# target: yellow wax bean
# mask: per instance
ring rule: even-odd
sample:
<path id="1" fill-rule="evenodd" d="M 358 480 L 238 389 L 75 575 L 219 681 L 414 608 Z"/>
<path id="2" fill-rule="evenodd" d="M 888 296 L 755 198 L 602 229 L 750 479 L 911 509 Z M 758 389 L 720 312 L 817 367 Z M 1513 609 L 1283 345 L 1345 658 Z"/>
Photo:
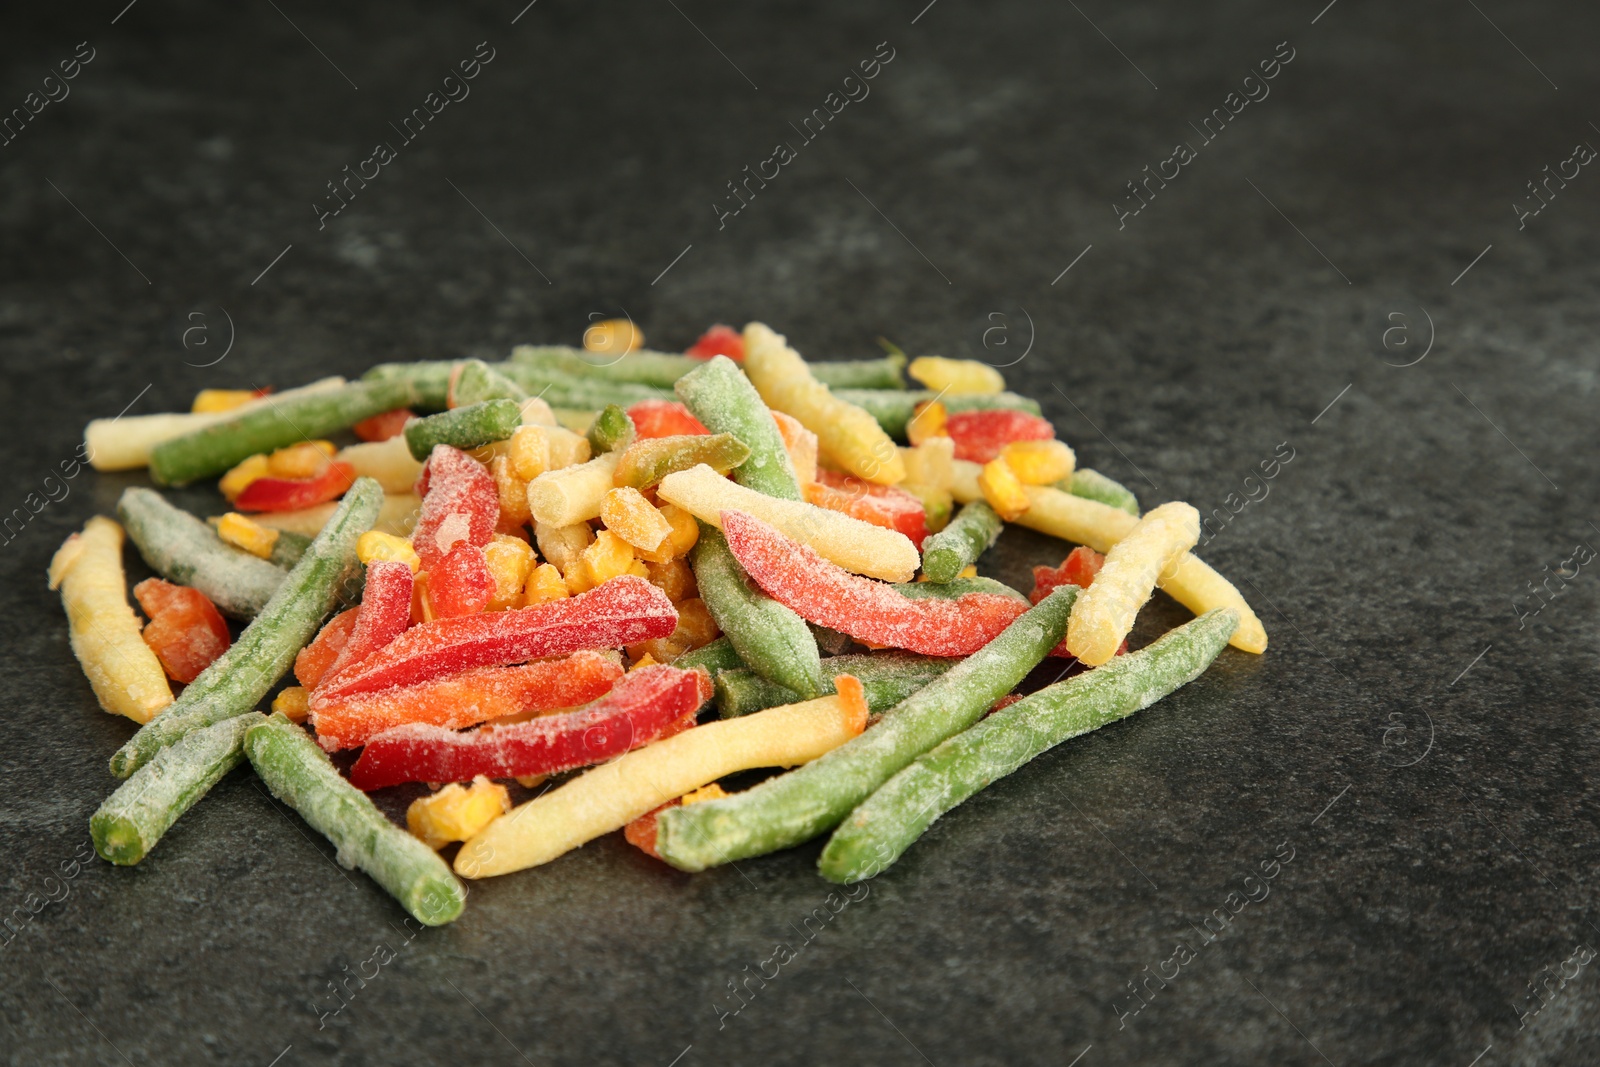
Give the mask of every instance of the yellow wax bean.
<path id="1" fill-rule="evenodd" d="M 953 394 L 994 394 L 1005 391 L 1005 381 L 1000 372 L 987 364 L 971 360 L 961 360 L 935 356 L 922 356 L 911 361 L 906 373 L 929 390 Z"/>
<path id="2" fill-rule="evenodd" d="M 1140 608 L 1148 601 L 1160 576 L 1173 570 L 1174 564 L 1196 544 L 1199 534 L 1199 512 L 1186 502 L 1169 502 L 1147 512 L 1126 535 L 1111 546 L 1101 570 L 1073 607 L 1066 637 L 1067 648 L 1083 663 L 1096 667 L 1109 661 L 1130 630 Z"/>
<path id="3" fill-rule="evenodd" d="M 762 710 L 746 716 L 709 723 L 632 751 L 514 809 L 465 842 L 455 861 L 455 872 L 472 879 L 499 875 L 543 864 L 608 832 L 614 831 L 665 803 L 734 772 L 765 767 L 789 767 L 811 761 L 860 734 L 866 725 L 866 706 L 857 686 L 857 700 L 837 695 Z"/>
<path id="4" fill-rule="evenodd" d="M 844 514 L 799 501 L 781 500 L 744 487 L 717 474 L 710 466 L 702 465 L 666 476 L 657 488 L 658 498 L 685 510 L 720 529 L 723 510 L 740 510 L 776 527 L 787 536 L 809 545 L 825 558 L 850 571 L 891 582 L 909 581 L 920 564 L 920 554 L 905 535 Z"/>
<path id="5" fill-rule="evenodd" d="M 621 452 L 613 451 L 572 467 L 548 471 L 528 483 L 527 499 L 533 518 L 541 524 L 559 527 L 598 518 L 606 495 L 613 488 L 615 472 Z"/>
<path id="6" fill-rule="evenodd" d="M 1026 486 L 1031 507 L 1016 520 L 1017 524 L 1106 553 L 1136 525 L 1139 520 L 1120 509 L 1052 488 Z M 1269 641 L 1261 622 L 1234 585 L 1191 552 L 1182 557 L 1175 571 L 1163 575 L 1157 586 L 1199 616 L 1216 607 L 1229 607 L 1239 615 L 1240 623 L 1229 643 L 1246 652 L 1263 653 Z M 957 460 L 954 464 L 952 492 L 957 501 L 965 503 L 984 498 L 978 484 L 980 464 Z"/>
<path id="7" fill-rule="evenodd" d="M 894 444 L 872 416 L 864 410 L 834 396 L 827 386 L 816 380 L 800 355 L 786 343 L 785 338 L 759 322 L 749 324 L 744 331 L 745 373 L 768 406 L 791 415 L 818 437 L 820 449 L 848 472 L 876 483 L 894 485 L 906 479 L 904 464 Z"/>
<path id="8" fill-rule="evenodd" d="M 71 535 L 56 553 L 49 567 L 49 588 L 60 589 L 69 624 L 69 642 L 103 709 L 126 716 L 142 725 L 174 700 L 165 672 L 155 654 L 142 639 L 140 622 L 126 599 L 124 573 L 120 555 L 125 533 L 119 524 L 100 515 L 90 519 L 82 533 Z"/>
<path id="9" fill-rule="evenodd" d="M 407 494 L 412 492 L 422 469 L 423 464 L 413 458 L 403 435 L 398 435 L 385 441 L 355 444 L 340 450 L 335 458 L 352 466 L 358 476 L 370 477 L 379 482 L 386 493 Z"/>

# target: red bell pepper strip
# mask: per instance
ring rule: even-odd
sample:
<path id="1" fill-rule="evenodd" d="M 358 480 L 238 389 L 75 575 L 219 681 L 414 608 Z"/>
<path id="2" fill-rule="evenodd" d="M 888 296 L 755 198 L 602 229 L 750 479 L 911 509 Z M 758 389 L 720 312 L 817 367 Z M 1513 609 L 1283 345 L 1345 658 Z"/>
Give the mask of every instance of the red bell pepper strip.
<path id="1" fill-rule="evenodd" d="M 1014 441 L 1049 440 L 1055 437 L 1053 425 L 1041 417 L 1009 409 L 954 412 L 947 417 L 946 431 L 955 443 L 955 458 L 984 464 L 998 457 L 1003 446 Z"/>
<path id="2" fill-rule="evenodd" d="M 626 412 L 636 428 L 636 439 L 642 439 L 686 435 L 707 435 L 710 431 L 692 415 L 684 404 L 675 401 L 659 400 L 644 400 L 629 406 Z"/>
<path id="3" fill-rule="evenodd" d="M 920 549 L 928 534 L 926 526 L 926 511 L 922 501 L 907 491 L 894 486 L 879 485 L 854 476 L 826 469 L 818 469 L 816 481 L 805 486 L 806 500 L 812 504 L 847 514 L 873 524 L 905 534 Z"/>
<path id="4" fill-rule="evenodd" d="M 712 692 L 709 674 L 699 669 L 686 671 L 664 665 L 651 665 L 628 673 L 608 694 L 576 711 L 462 733 L 420 722 L 391 729 L 370 739 L 349 775 L 356 788 L 369 790 L 410 781 L 462 782 L 481 774 L 492 778 L 554 773 L 603 761 L 693 724 L 695 714 Z"/>
<path id="5" fill-rule="evenodd" d="M 315 477 L 303 479 L 289 479 L 270 477 L 257 478 L 249 483 L 234 500 L 235 509 L 242 512 L 282 511 L 302 509 L 342 497 L 357 477 L 355 469 L 348 463 L 335 461 L 330 463 Z"/>
<path id="6" fill-rule="evenodd" d="M 369 656 L 389 643 L 409 626 L 413 593 L 413 577 L 406 563 L 389 560 L 375 560 L 367 565 L 362 598 L 352 630 L 336 657 L 323 674 L 323 680 L 332 680 L 348 668 L 359 664 Z"/>
<path id="7" fill-rule="evenodd" d="M 885 583 L 855 575 L 826 560 L 808 545 L 790 539 L 771 526 L 747 514 L 729 510 L 721 513 L 725 538 L 734 556 L 763 591 L 807 620 L 837 630 L 862 641 L 937 656 L 966 656 L 980 649 L 1027 609 L 1018 599 L 993 593 L 968 593 L 956 599 L 908 598 Z"/>
<path id="8" fill-rule="evenodd" d="M 1068 584 L 1075 585 L 1082 589 L 1087 589 L 1103 565 L 1105 556 L 1086 546 L 1080 546 L 1073 549 L 1058 567 L 1033 566 L 1034 587 L 1029 596 L 1031 603 L 1038 604 L 1057 587 Z"/>
<path id="9" fill-rule="evenodd" d="M 331 699 L 401 685 L 411 685 L 474 668 L 504 665 L 586 649 L 611 649 L 672 634 L 677 622 L 677 611 L 664 592 L 643 578 L 623 574 L 579 595 L 530 607 L 433 620 L 412 626 L 387 645 L 328 684 L 321 695 Z"/>
<path id="10" fill-rule="evenodd" d="M 211 600 L 198 590 L 151 577 L 139 583 L 133 589 L 136 599 L 150 620 L 143 629 L 142 636 L 172 679 L 186 684 L 192 681 L 231 645 L 231 636 L 225 621 Z"/>
<path id="11" fill-rule="evenodd" d="M 424 496 L 421 512 L 412 535 L 412 542 L 424 569 L 431 573 L 458 540 L 480 548 L 490 541 L 499 517 L 499 496 L 494 478 L 484 466 L 459 449 L 443 444 L 434 447 L 419 480 L 419 492 Z"/>
<path id="12" fill-rule="evenodd" d="M 721 324 L 711 326 L 684 354 L 694 358 L 708 360 L 718 355 L 724 355 L 736 362 L 743 362 L 745 353 L 742 334 L 728 326 Z"/>
<path id="13" fill-rule="evenodd" d="M 543 660 L 519 666 L 483 668 L 412 686 L 403 686 L 331 700 L 315 692 L 310 704 L 311 719 L 322 747 L 329 751 L 364 745 L 377 734 L 408 723 L 423 723 L 451 731 L 511 715 L 576 707 L 603 696 L 623 676 L 623 669 L 614 659 L 587 649 L 561 659 Z"/>
<path id="14" fill-rule="evenodd" d="M 445 618 L 467 615 L 483 611 L 495 591 L 495 580 L 491 573 L 483 549 L 459 540 L 428 574 L 427 593 L 436 616 Z"/>
<path id="15" fill-rule="evenodd" d="M 401 434 L 407 421 L 417 416 L 408 408 L 399 408 L 370 417 L 355 423 L 352 430 L 359 439 L 365 442 L 380 442 L 388 440 Z"/>
<path id="16" fill-rule="evenodd" d="M 300 650 L 295 657 L 294 672 L 297 681 L 307 689 L 315 689 L 329 673 L 352 635 L 359 618 L 359 609 L 349 609 L 336 615 L 325 623 L 312 641 Z"/>

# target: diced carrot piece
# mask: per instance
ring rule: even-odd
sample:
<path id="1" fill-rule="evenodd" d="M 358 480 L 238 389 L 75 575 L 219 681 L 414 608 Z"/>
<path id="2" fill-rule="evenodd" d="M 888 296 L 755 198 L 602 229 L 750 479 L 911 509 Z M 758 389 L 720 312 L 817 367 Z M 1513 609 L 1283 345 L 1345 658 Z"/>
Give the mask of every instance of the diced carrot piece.
<path id="1" fill-rule="evenodd" d="M 327 672 L 333 665 L 353 632 L 358 620 L 358 609 L 350 609 L 336 615 L 325 624 L 313 640 L 296 655 L 294 670 L 296 679 L 307 689 L 315 689 Z"/>
<path id="2" fill-rule="evenodd" d="M 215 605 L 202 592 L 152 577 L 141 582 L 134 589 L 135 598 L 151 620 L 142 631 L 142 637 L 172 679 L 186 684 L 192 681 L 231 645 L 231 637 L 227 625 Z"/>
<path id="3" fill-rule="evenodd" d="M 636 439 L 641 439 L 685 435 L 707 435 L 710 431 L 691 414 L 686 406 L 676 401 L 658 400 L 643 400 L 632 405 L 626 410 L 636 429 Z"/>

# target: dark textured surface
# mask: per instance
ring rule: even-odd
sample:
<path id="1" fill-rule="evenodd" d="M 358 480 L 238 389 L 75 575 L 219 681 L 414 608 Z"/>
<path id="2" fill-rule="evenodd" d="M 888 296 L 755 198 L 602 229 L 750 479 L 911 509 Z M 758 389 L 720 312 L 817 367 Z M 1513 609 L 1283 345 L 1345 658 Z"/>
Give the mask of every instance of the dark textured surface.
<path id="1" fill-rule="evenodd" d="M 1585 967 L 1520 1026 L 1530 988 L 1599 936 L 1590 885 L 1596 857 L 1596 582 L 1589 566 L 1520 630 L 1511 600 L 1600 534 L 1594 449 L 1598 176 L 1587 166 L 1520 232 L 1511 205 L 1580 141 L 1600 144 L 1592 7 L 1490 3 L 1230 5 L 1002 5 L 875 3 L 831 9 L 543 3 L 457 6 L 182 5 L 18 7 L 4 15 L 2 105 L 12 108 L 85 38 L 97 56 L 0 156 L 0 322 L 7 514 L 70 456 L 89 417 L 181 408 L 201 385 L 289 384 L 375 362 L 577 337 L 587 316 L 629 313 L 660 347 L 683 346 L 708 322 L 764 318 L 811 355 L 869 355 L 881 333 L 909 348 L 1007 362 L 1014 386 L 1037 396 L 1081 457 L 1142 493 L 1216 509 L 1282 441 L 1296 458 L 1203 552 L 1253 600 L 1274 640 L 1264 658 L 1228 651 L 1209 674 L 1154 709 L 1049 754 L 953 813 L 807 943 L 803 919 L 829 899 L 810 847 L 694 877 L 668 871 L 611 836 L 540 870 L 475 885 L 463 920 L 406 942 L 397 906 L 237 772 L 132 871 L 92 862 L 63 884 L 45 879 L 86 844 L 86 818 L 113 784 L 104 763 L 131 727 L 96 710 L 42 572 L 58 541 L 141 477 L 80 474 L 1 549 L 0 904 L 20 928 L 0 952 L 0 1044 L 9 1063 L 1070 1063 L 1584 1064 L 1600 1059 L 1600 979 Z M 319 233 L 311 203 L 485 39 L 497 51 L 473 86 Z M 896 55 L 871 86 L 720 232 L 711 204 L 886 39 Z M 1196 124 L 1286 39 L 1294 61 L 1123 230 L 1109 205 Z M 1279 847 L 1294 858 L 1212 945 L 1195 928 Z M 1063 546 L 1012 531 L 984 569 L 1015 582 Z M 1179 937 L 1200 951 L 1137 1016 L 1128 986 L 1169 959 Z M 360 969 L 381 941 L 399 953 L 333 1018 L 328 983 Z M 799 953 L 734 1016 L 727 984 L 756 972 L 781 941 Z M 1185 617 L 1160 597 L 1140 620 L 1140 641 Z"/>

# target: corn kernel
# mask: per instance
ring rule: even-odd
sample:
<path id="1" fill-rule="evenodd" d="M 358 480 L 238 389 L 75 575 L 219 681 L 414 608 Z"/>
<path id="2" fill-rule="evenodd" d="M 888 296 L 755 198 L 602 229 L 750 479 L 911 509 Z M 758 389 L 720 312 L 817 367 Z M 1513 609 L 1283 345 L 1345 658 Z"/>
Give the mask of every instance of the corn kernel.
<path id="1" fill-rule="evenodd" d="M 583 337 L 583 348 L 590 352 L 620 355 L 643 347 L 644 335 L 630 319 L 609 319 L 594 323 L 585 330 Z"/>
<path id="2" fill-rule="evenodd" d="M 635 558 L 628 568 L 628 574 L 648 580 L 649 574 L 646 562 L 640 559 Z"/>
<path id="3" fill-rule="evenodd" d="M 272 711 L 283 714 L 293 722 L 300 723 L 305 721 L 309 714 L 309 691 L 303 686 L 290 686 L 279 692 L 272 702 Z"/>
<path id="4" fill-rule="evenodd" d="M 808 429 L 795 418 L 783 412 L 773 410 L 771 414 L 778 427 L 779 432 L 794 469 L 801 488 L 816 481 L 819 444 L 817 435 Z"/>
<path id="5" fill-rule="evenodd" d="M 694 574 L 687 561 L 680 557 L 661 563 L 650 561 L 646 563 L 647 579 L 663 591 L 671 601 L 675 603 L 698 595 L 698 590 Z"/>
<path id="6" fill-rule="evenodd" d="M 524 606 L 531 606 L 567 597 L 568 591 L 566 584 L 557 568 L 551 564 L 545 563 L 533 568 L 527 578 L 524 591 Z"/>
<path id="7" fill-rule="evenodd" d="M 556 470 L 586 462 L 592 457 L 592 449 L 586 437 L 582 434 L 562 426 L 546 428 L 549 444 L 550 456 L 548 470 Z"/>
<path id="8" fill-rule="evenodd" d="M 279 537 L 279 531 L 259 524 L 237 512 L 228 512 L 217 522 L 217 534 L 224 542 L 263 559 L 269 558 Z"/>
<path id="9" fill-rule="evenodd" d="M 698 598 L 689 598 L 677 604 L 679 616 L 677 625 L 671 634 L 665 637 L 647 640 L 627 646 L 628 655 L 636 659 L 648 654 L 660 662 L 670 662 L 688 651 L 703 646 L 716 638 L 720 632 L 703 601 Z"/>
<path id="10" fill-rule="evenodd" d="M 551 468 L 551 443 L 548 428 L 541 425 L 524 425 L 515 430 L 510 440 L 509 457 L 516 476 L 526 482 L 532 480 Z"/>
<path id="11" fill-rule="evenodd" d="M 707 785 L 686 794 L 681 798 L 681 806 L 689 806 L 697 803 L 724 798 L 728 795 L 717 782 L 712 782 Z"/>
<path id="12" fill-rule="evenodd" d="M 917 411 L 908 422 L 906 430 L 909 442 L 914 447 L 934 437 L 948 436 L 947 427 L 948 411 L 943 403 L 936 400 L 918 406 Z"/>
<path id="13" fill-rule="evenodd" d="M 923 356 L 911 361 L 906 373 L 928 389 L 955 394 L 992 394 L 1001 392 L 1006 388 L 1003 376 L 993 367 L 979 361 L 950 359 L 936 356 Z"/>
<path id="14" fill-rule="evenodd" d="M 1073 451 L 1066 443 L 1056 440 L 1011 441 L 1002 448 L 1000 455 L 1022 483 L 1030 485 L 1049 485 L 1069 476 L 1074 469 L 1075 459 Z"/>
<path id="15" fill-rule="evenodd" d="M 669 503 L 660 507 L 660 514 L 671 525 L 671 531 L 654 552 L 637 552 L 638 557 L 654 563 L 664 563 L 687 555 L 698 541 L 699 527 L 694 515 Z"/>
<path id="16" fill-rule="evenodd" d="M 600 517 L 606 527 L 634 547 L 649 552 L 655 552 L 673 531 L 672 525 L 636 488 L 621 487 L 608 490 L 602 503 Z"/>
<path id="17" fill-rule="evenodd" d="M 233 500 L 252 482 L 259 478 L 268 476 L 270 472 L 269 460 L 265 454 L 256 454 L 248 457 L 224 474 L 219 483 L 219 490 L 226 499 Z"/>
<path id="18" fill-rule="evenodd" d="M 979 486 L 986 501 L 1005 521 L 1013 521 L 1029 509 L 1031 502 L 1020 480 L 1003 459 L 997 458 L 984 465 L 978 479 Z"/>
<path id="19" fill-rule="evenodd" d="M 502 455 L 493 457 L 489 464 L 489 469 L 495 481 L 498 493 L 500 508 L 497 524 L 503 528 L 518 528 L 530 522 L 532 518 L 527 499 L 527 482 L 514 472 L 509 457 Z"/>
<path id="20" fill-rule="evenodd" d="M 195 396 L 191 409 L 191 413 L 219 413 L 231 411 L 257 398 L 257 394 L 252 390 L 204 389 Z"/>
<path id="21" fill-rule="evenodd" d="M 563 527 L 557 527 L 542 523 L 535 523 L 535 533 L 540 554 L 564 575 L 575 567 L 583 551 L 594 539 L 594 534 L 586 521 Z"/>
<path id="22" fill-rule="evenodd" d="M 634 660 L 628 669 L 630 672 L 645 667 L 658 664 L 658 662 L 650 653 L 646 652 Z"/>
<path id="23" fill-rule="evenodd" d="M 432 848 L 438 849 L 451 842 L 467 840 L 512 808 L 506 787 L 479 775 L 466 787 L 454 782 L 435 793 L 415 799 L 407 810 L 407 826 L 410 832 Z"/>
<path id="24" fill-rule="evenodd" d="M 543 783 L 549 776 L 548 774 L 540 774 L 536 775 L 516 776 L 513 778 L 518 784 L 524 788 L 531 789 L 536 787 Z"/>
<path id="25" fill-rule="evenodd" d="M 269 456 L 269 469 L 272 477 L 298 479 L 311 478 L 320 474 L 337 450 L 331 442 L 324 440 L 302 441 L 275 451 Z"/>
<path id="26" fill-rule="evenodd" d="M 613 578 L 629 572 L 634 560 L 633 548 L 625 541 L 609 530 L 602 530 L 596 537 L 594 542 L 584 550 L 578 562 L 566 577 L 569 592 L 576 594 L 596 587 Z"/>
<path id="27" fill-rule="evenodd" d="M 511 536 L 497 534 L 483 550 L 489 571 L 494 579 L 495 587 L 486 610 L 498 611 L 523 606 L 524 588 L 534 564 L 534 552 L 527 543 Z"/>
<path id="28" fill-rule="evenodd" d="M 415 576 L 421 568 L 420 560 L 411 543 L 408 539 L 374 530 L 369 530 L 361 535 L 357 542 L 357 557 L 365 565 L 377 560 L 397 561 L 405 563 Z"/>

